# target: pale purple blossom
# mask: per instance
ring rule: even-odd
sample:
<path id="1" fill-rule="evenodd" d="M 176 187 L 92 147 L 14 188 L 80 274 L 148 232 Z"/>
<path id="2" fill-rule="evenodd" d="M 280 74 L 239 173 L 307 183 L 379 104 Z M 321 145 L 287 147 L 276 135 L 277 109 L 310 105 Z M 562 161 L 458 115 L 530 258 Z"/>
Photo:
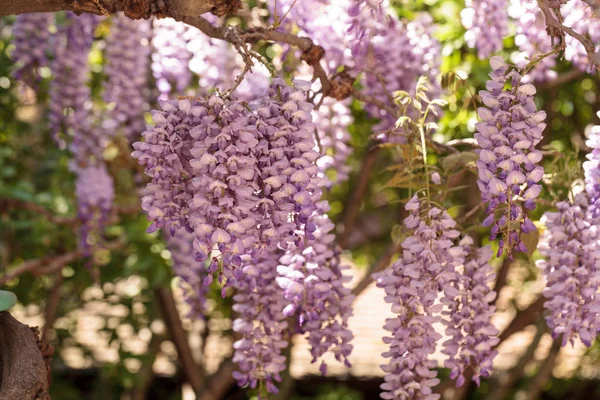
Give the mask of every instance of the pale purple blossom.
<path id="1" fill-rule="evenodd" d="M 451 370 L 450 379 L 457 379 L 457 385 L 461 386 L 465 380 L 465 371 L 471 368 L 474 372 L 471 378 L 479 385 L 481 376 L 488 377 L 492 368 L 492 362 L 498 352 L 493 348 L 499 343 L 498 335 L 499 331 L 490 321 L 495 311 L 495 307 L 491 304 L 497 294 L 489 286 L 495 277 L 493 269 L 489 263 L 493 253 L 489 245 L 478 249 L 473 249 L 473 240 L 467 236 L 460 243 L 465 253 L 465 261 L 463 270 L 459 275 L 458 280 L 446 286 L 442 302 L 449 308 L 442 313 L 448 317 L 444 322 L 446 326 L 446 335 L 451 338 L 442 344 L 445 348 L 441 351 L 449 357 L 444 363 L 445 367 Z"/>
<path id="2" fill-rule="evenodd" d="M 237 292 L 233 297 L 234 302 L 233 309 L 239 315 L 233 322 L 233 330 L 242 336 L 234 344 L 234 354 L 233 361 L 237 363 L 239 370 L 232 373 L 240 386 L 247 385 L 251 388 L 255 389 L 263 385 L 269 393 L 279 393 L 276 384 L 282 380 L 281 374 L 286 368 L 286 358 L 282 351 L 287 347 L 291 333 L 288 326 L 287 317 L 282 311 L 285 306 L 285 302 L 282 291 L 276 282 L 279 251 L 275 251 L 260 257 L 257 261 L 245 262 L 242 268 L 243 276 L 234 283 Z"/>
<path id="3" fill-rule="evenodd" d="M 459 279 L 457 269 L 464 261 L 464 248 L 454 243 L 460 235 L 455 222 L 445 210 L 425 206 L 426 200 L 420 201 L 416 195 L 405 206 L 410 215 L 404 219 L 404 224 L 411 234 L 402 243 L 402 255 L 390 268 L 375 276 L 377 285 L 385 290 L 385 301 L 391 304 L 392 311 L 398 317 L 387 319 L 384 328 L 391 333 L 391 337 L 385 337 L 383 341 L 391 347 L 382 355 L 390 360 L 381 367 L 386 374 L 382 386 L 382 399 L 440 399 L 440 394 L 434 394 L 432 388 L 439 383 L 435 369 L 437 362 L 429 358 L 434 352 L 441 335 L 435 331 L 433 324 L 441 321 L 440 313 L 443 309 L 444 304 L 438 301 L 441 292 L 451 291 L 456 286 Z"/>
<path id="4" fill-rule="evenodd" d="M 112 23 L 106 44 L 106 56 L 107 62 L 105 71 L 108 78 L 104 90 L 104 99 L 110 108 L 109 115 L 116 127 L 121 128 L 128 139 L 141 135 L 145 127 L 144 112 L 147 107 L 146 101 L 150 50 L 149 42 L 151 33 L 151 26 L 148 20 L 133 20 L 121 14 L 113 16 Z"/>
<path id="5" fill-rule="evenodd" d="M 189 68 L 189 63 L 192 57 L 192 53 L 188 50 L 187 45 L 194 35 L 203 35 L 200 31 L 171 18 L 162 18 L 153 20 L 152 38 L 151 43 L 153 48 L 151 69 L 156 80 L 156 85 L 160 94 L 159 98 L 162 100 L 168 99 L 170 94 L 176 93 L 182 96 L 192 80 L 192 74 Z"/>
<path id="6" fill-rule="evenodd" d="M 508 0 L 466 0 L 465 7 L 461 13 L 462 24 L 468 30 L 465 34 L 465 39 L 469 47 L 477 49 L 479 59 L 484 59 L 499 51 L 503 48 L 502 39 L 508 35 Z"/>
<path id="7" fill-rule="evenodd" d="M 14 38 L 12 42 L 15 48 L 11 56 L 15 64 L 13 71 L 14 77 L 34 86 L 39 79 L 39 73 L 38 69 L 48 65 L 48 55 L 50 34 L 49 29 L 54 20 L 54 14 L 50 13 L 26 13 L 17 16 L 12 29 Z"/>
<path id="8" fill-rule="evenodd" d="M 583 166 L 585 173 L 585 187 L 589 197 L 590 206 L 593 216 L 596 217 L 600 216 L 600 125 L 595 125 L 591 127 L 589 136 L 586 145 L 591 148 L 591 152 L 586 156 L 588 161 L 584 162 Z M 600 117 L 600 112 L 598 114 Z"/>
<path id="9" fill-rule="evenodd" d="M 511 70 L 500 55 L 490 58 L 491 71 L 490 79 L 486 84 L 487 90 L 481 91 L 480 95 L 484 106 L 477 109 L 481 121 L 476 124 L 477 132 L 475 136 L 480 147 L 477 164 L 479 176 L 478 183 L 482 196 L 482 201 L 487 203 L 486 216 L 483 226 L 491 226 L 490 241 L 500 236 L 498 257 L 506 249 L 510 255 L 513 248 L 525 252 L 526 248 L 520 237 L 521 232 L 527 233 L 536 229 L 524 210 L 535 210 L 535 199 L 539 196 L 541 189 L 540 184 L 544 171 L 538 164 L 542 158 L 542 153 L 534 147 L 542 140 L 542 133 L 546 125 L 543 121 L 546 116 L 545 111 L 537 111 L 533 98 L 536 92 L 535 85 L 522 83 L 522 77 L 517 70 Z M 513 229 L 515 223 L 519 224 L 519 229 Z M 506 82 L 510 87 L 504 89 Z"/>
<path id="10" fill-rule="evenodd" d="M 112 177 L 110 176 L 103 163 L 99 163 L 83 167 L 79 167 L 75 170 L 76 178 L 77 216 L 81 222 L 80 235 L 80 248 L 87 253 L 92 247 L 91 243 L 102 243 L 101 237 L 97 237 L 94 242 L 90 242 L 90 235 L 100 236 L 108 219 L 114 198 L 114 190 Z"/>
<path id="11" fill-rule="evenodd" d="M 549 314 L 546 320 L 554 338 L 562 336 L 562 345 L 573 344 L 579 338 L 585 345 L 590 346 L 600 330 L 600 299 L 598 295 L 600 287 L 600 236 L 598 219 L 591 216 L 586 193 L 579 193 L 572 204 L 565 201 L 557 203 L 557 212 L 547 212 L 542 219 L 547 228 L 541 237 L 538 249 L 544 259 L 538 261 L 537 265 L 542 271 L 546 279 L 544 294 L 547 300 L 544 305 Z"/>

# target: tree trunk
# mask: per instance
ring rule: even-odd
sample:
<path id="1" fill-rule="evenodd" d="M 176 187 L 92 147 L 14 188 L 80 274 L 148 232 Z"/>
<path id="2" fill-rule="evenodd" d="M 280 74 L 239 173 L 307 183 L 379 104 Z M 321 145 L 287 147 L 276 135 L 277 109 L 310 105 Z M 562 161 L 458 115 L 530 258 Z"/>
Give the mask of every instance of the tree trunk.
<path id="1" fill-rule="evenodd" d="M 8 311 L 0 312 L 0 399 L 39 400 L 50 400 L 48 391 L 51 379 L 50 367 L 49 363 L 54 349 L 39 338 L 39 330 L 22 324 L 11 316 Z"/>

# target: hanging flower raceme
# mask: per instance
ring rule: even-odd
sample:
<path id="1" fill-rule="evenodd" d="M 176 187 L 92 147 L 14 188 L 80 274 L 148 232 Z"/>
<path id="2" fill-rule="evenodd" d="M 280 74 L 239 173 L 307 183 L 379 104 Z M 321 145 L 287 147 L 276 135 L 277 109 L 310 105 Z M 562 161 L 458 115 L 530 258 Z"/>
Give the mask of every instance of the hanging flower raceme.
<path id="1" fill-rule="evenodd" d="M 462 10 L 461 17 L 463 25 L 467 30 L 465 34 L 466 41 L 469 47 L 478 49 L 478 58 L 484 59 L 503 48 L 502 39 L 508 35 L 508 15 L 507 11 L 508 5 L 508 0 L 466 0 L 466 8 Z"/>
<path id="2" fill-rule="evenodd" d="M 598 295 L 600 287 L 600 235 L 598 220 L 591 216 L 586 193 L 580 193 L 575 198 L 573 204 L 566 202 L 557 203 L 557 212 L 546 212 L 542 220 L 547 227 L 539 242 L 538 250 L 545 259 L 536 262 L 542 270 L 547 282 L 544 294 L 547 300 L 544 304 L 549 313 L 546 320 L 555 339 L 562 334 L 562 346 L 579 338 L 585 345 L 590 346 L 600 330 L 600 299 Z"/>
<path id="3" fill-rule="evenodd" d="M 192 80 L 192 75 L 189 67 L 189 63 L 192 57 L 192 53 L 187 48 L 187 43 L 196 35 L 201 35 L 201 32 L 171 18 L 163 18 L 153 20 L 152 43 L 153 50 L 152 55 L 152 63 L 151 67 L 155 78 L 157 87 L 160 93 L 160 99 L 167 99 L 173 90 L 181 94 L 188 87 Z"/>
<path id="4" fill-rule="evenodd" d="M 316 161 L 321 171 L 332 172 L 336 175 L 330 180 L 333 184 L 347 181 L 351 170 L 347 162 L 348 158 L 352 152 L 350 144 L 350 135 L 348 131 L 348 126 L 352 123 L 353 119 L 349 108 L 347 104 L 330 98 L 326 98 L 318 111 L 313 111 L 317 132 L 319 136 L 318 148 L 322 156 Z"/>
<path id="5" fill-rule="evenodd" d="M 12 58 L 15 64 L 13 75 L 16 79 L 20 79 L 30 85 L 34 85 L 39 78 L 38 68 L 43 67 L 48 65 L 48 44 L 50 36 L 49 28 L 54 19 L 53 13 L 26 13 L 17 16 L 12 30 L 14 37 L 12 42 L 15 48 L 12 54 Z"/>
<path id="6" fill-rule="evenodd" d="M 589 197 L 590 207 L 593 217 L 600 217 L 600 125 L 591 126 L 589 137 L 585 144 L 593 150 L 587 155 L 588 161 L 584 162 L 583 166 L 585 173 L 585 178 L 586 190 Z M 600 117 L 600 112 L 598 114 Z"/>
<path id="7" fill-rule="evenodd" d="M 133 156 L 139 159 L 152 181 L 147 187 L 147 194 L 143 199 L 143 206 L 152 222 L 150 231 L 163 227 L 172 232 L 182 226 L 195 234 L 194 246 L 199 261 L 204 261 L 215 248 L 224 256 L 219 262 L 228 267 L 240 265 L 242 254 L 257 256 L 264 248 L 298 246 L 302 239 L 312 240 L 313 225 L 309 220 L 316 208 L 313 196 L 322 181 L 317 175 L 314 129 L 310 112 L 313 106 L 305 100 L 305 92 L 276 81 L 263 103 L 254 111 L 250 111 L 245 104 L 213 95 L 207 99 L 186 99 L 161 103 L 163 111 L 154 113 L 153 118 L 156 125 L 144 134 L 146 141 L 135 143 Z M 216 258 L 209 268 L 211 273 L 219 269 Z"/>
<path id="8" fill-rule="evenodd" d="M 546 125 L 543 121 L 546 116 L 544 111 L 537 112 L 533 97 L 537 89 L 531 84 L 523 84 L 521 75 L 515 70 L 511 70 L 500 56 L 491 57 L 490 64 L 493 70 L 486 85 L 488 90 L 479 92 L 485 106 L 477 109 L 481 122 L 477 123 L 475 137 L 480 147 L 477 165 L 479 173 L 478 184 L 482 194 L 482 200 L 487 203 L 486 216 L 483 226 L 492 226 L 490 240 L 494 240 L 500 235 L 499 257 L 505 248 L 510 253 L 514 247 L 519 251 L 527 251 L 520 237 L 520 233 L 534 231 L 536 228 L 523 209 L 531 210 L 535 209 L 535 200 L 541 192 L 541 185 L 537 183 L 543 178 L 544 169 L 536 164 L 542 160 L 542 153 L 535 148 L 542 138 L 542 133 Z M 508 82 L 511 87 L 503 89 Z"/>
<path id="9" fill-rule="evenodd" d="M 278 393 L 276 382 L 281 382 L 281 374 L 286 368 L 286 358 L 282 351 L 288 346 L 289 333 L 287 318 L 282 312 L 285 305 L 283 294 L 276 281 L 277 277 L 277 268 L 280 251 L 275 251 L 265 254 L 256 261 L 244 261 L 242 266 L 243 276 L 234 282 L 236 293 L 233 298 L 235 303 L 232 309 L 240 315 L 233 323 L 233 330 L 243 337 L 234 343 L 234 354 L 233 361 L 237 363 L 239 371 L 234 372 L 234 377 L 240 386 L 248 385 L 252 388 L 266 389 L 270 393 Z"/>
<path id="10" fill-rule="evenodd" d="M 435 360 L 430 359 L 441 336 L 435 332 L 433 324 L 442 320 L 440 314 L 444 305 L 437 302 L 441 292 L 452 293 L 458 281 L 457 267 L 464 263 L 464 249 L 454 243 L 461 233 L 455 229 L 456 223 L 447 212 L 435 207 L 425 207 L 415 195 L 406 205 L 406 210 L 410 212 L 404 223 L 411 233 L 402 243 L 402 255 L 390 268 L 376 275 L 377 286 L 386 290 L 385 302 L 392 304 L 392 311 L 398 317 L 387 319 L 384 328 L 391 333 L 390 337 L 384 338 L 384 342 L 390 345 L 390 350 L 382 355 L 391 360 L 381 367 L 386 374 L 381 388 L 385 391 L 380 396 L 384 399 L 438 399 L 439 395 L 433 394 L 432 387 L 438 384 Z"/>
<path id="11" fill-rule="evenodd" d="M 182 290 L 184 300 L 189 308 L 188 317 L 196 320 L 204 318 L 205 305 L 206 295 L 208 287 L 203 283 L 207 276 L 206 269 L 203 264 L 196 261 L 195 252 L 192 245 L 194 236 L 185 230 L 181 229 L 175 232 L 173 236 L 169 235 L 165 235 L 167 248 L 171 254 L 173 261 L 173 270 L 176 276 L 180 278 L 180 286 Z"/>
<path id="12" fill-rule="evenodd" d="M 393 108 L 394 107 L 393 94 L 397 91 L 403 91 L 414 94 L 417 81 L 422 76 L 426 76 L 431 84 L 431 91 L 434 98 L 439 92 L 438 77 L 440 62 L 440 45 L 433 37 L 433 22 L 431 16 L 427 14 L 421 14 L 414 20 L 409 22 L 405 25 L 396 18 L 391 17 L 379 26 L 376 35 L 372 37 L 365 54 L 356 54 L 356 67 L 361 69 L 364 73 L 364 93 L 373 97 Z M 372 116 L 382 121 L 373 128 L 377 132 L 386 131 L 395 127 L 397 115 L 391 115 L 386 110 L 368 103 L 365 108 Z M 388 50 L 394 48 L 393 53 Z"/>
<path id="13" fill-rule="evenodd" d="M 71 132 L 72 129 L 87 130 L 90 125 L 91 93 L 88 83 L 89 73 L 88 55 L 93 41 L 95 29 L 101 18 L 92 14 L 83 14 L 77 17 L 74 13 L 68 12 L 66 26 L 61 27 L 53 37 L 54 43 L 54 58 L 50 65 L 53 75 L 53 79 L 50 85 L 50 98 L 49 117 L 51 130 L 56 139 L 61 133 Z"/>
<path id="14" fill-rule="evenodd" d="M 488 377 L 492 368 L 492 362 L 498 352 L 494 348 L 500 340 L 496 337 L 499 331 L 490 322 L 496 308 L 490 304 L 495 298 L 496 294 L 489 286 L 495 275 L 489 261 L 493 255 L 490 245 L 476 250 L 472 249 L 473 241 L 470 237 L 465 237 L 460 243 L 464 250 L 465 262 L 463 269 L 456 281 L 452 282 L 446 287 L 442 301 L 449 308 L 442 313 L 448 317 L 444 322 L 446 326 L 446 335 L 451 338 L 444 343 L 443 353 L 449 357 L 443 365 L 451 370 L 450 379 L 457 379 L 457 385 L 461 386 L 465 380 L 464 373 L 470 367 L 474 372 L 472 378 L 479 386 L 481 376 Z"/>
<path id="15" fill-rule="evenodd" d="M 151 33 L 150 21 L 144 20 L 133 20 L 121 14 L 117 14 L 113 19 L 106 45 L 106 54 L 107 62 L 105 70 L 108 80 L 105 86 L 104 100 L 113 107 L 109 113 L 113 123 L 123 129 L 126 137 L 131 138 L 141 133 L 145 128 L 144 117 L 147 77 L 150 52 L 149 40 Z"/>
<path id="16" fill-rule="evenodd" d="M 108 219 L 114 198 L 114 192 L 113 181 L 105 167 L 104 163 L 97 163 L 88 166 L 78 167 L 73 171 L 76 173 L 76 181 L 77 213 L 78 217 L 81 222 L 80 237 L 80 248 L 89 255 L 93 245 L 97 246 L 101 244 L 102 240 L 99 236 L 103 230 Z M 90 240 L 94 234 L 95 239 Z"/>
<path id="17" fill-rule="evenodd" d="M 354 296 L 344 285 L 350 278 L 342 273 L 349 268 L 340 264 L 339 250 L 335 246 L 334 226 L 326 214 L 329 209 L 328 202 L 322 201 L 317 204 L 317 209 L 311 221 L 315 229 L 311 233 L 314 239 L 309 245 L 288 251 L 280 260 L 278 283 L 285 292 L 285 298 L 288 303 L 283 312 L 287 316 L 297 315 L 298 321 L 298 330 L 306 334 L 313 358 L 314 363 L 330 350 L 335 355 L 335 359 L 350 366 L 348 359 L 353 347 L 350 343 L 353 335 L 348 328 L 348 320 L 352 313 L 351 304 Z M 326 365 L 323 360 L 320 367 L 322 373 L 326 374 Z"/>

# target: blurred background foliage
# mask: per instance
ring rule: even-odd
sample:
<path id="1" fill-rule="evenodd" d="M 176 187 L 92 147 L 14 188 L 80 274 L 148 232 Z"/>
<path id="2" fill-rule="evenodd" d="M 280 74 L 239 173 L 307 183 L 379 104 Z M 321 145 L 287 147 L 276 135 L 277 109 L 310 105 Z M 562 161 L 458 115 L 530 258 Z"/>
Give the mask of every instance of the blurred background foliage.
<path id="1" fill-rule="evenodd" d="M 117 210 L 106 233 L 107 240 L 120 243 L 117 249 L 96 251 L 92 262 L 79 258 L 51 274 L 23 274 L 4 285 L 19 297 L 16 313 L 43 326 L 44 317 L 54 319 L 54 326 L 46 335 L 57 350 L 54 357 L 52 396 L 57 400 L 126 398 L 144 383 L 140 368 L 156 360 L 160 365 L 150 398 L 180 399 L 182 378 L 173 346 L 168 340 L 156 298 L 157 288 L 171 285 L 171 258 L 159 234 L 146 234 L 147 221 L 140 211 L 133 170 L 137 167 L 125 142 L 116 141 L 104 152 L 116 185 Z M 3 273 L 19 266 L 27 260 L 50 258 L 77 250 L 77 224 L 73 174 L 68 169 L 69 151 L 56 147 L 50 136 L 45 112 L 50 71 L 42 71 L 45 78 L 36 94 L 11 78 L 11 28 L 14 16 L 0 21 L 0 266 Z M 585 132 L 588 127 L 599 122 L 595 114 L 600 108 L 600 76 L 581 73 L 559 86 L 550 82 L 538 86 L 537 104 L 548 113 L 544 145 L 547 154 L 545 168 L 553 177 L 534 216 L 539 216 L 559 199 L 564 199 L 573 182 L 581 178 L 580 164 L 585 153 Z M 459 14 L 465 3 L 459 0 L 407 0 L 393 2 L 400 16 L 409 20 L 422 11 L 430 12 L 437 26 L 436 38 L 442 43 L 442 73 L 452 81 L 443 97 L 448 103 L 439 121 L 435 139 L 441 142 L 472 137 L 477 116 L 473 107 L 478 91 L 484 88 L 489 72 L 488 62 L 477 58 L 474 50 L 467 48 Z M 381 148 L 374 163 L 356 231 L 348 237 L 348 257 L 359 270 L 376 261 L 399 229 L 402 220 L 401 203 L 408 197 L 407 188 L 389 185 L 395 171 L 386 168 L 399 163 L 398 148 Z M 505 398 L 521 398 L 537 384 L 545 399 L 600 398 L 599 371 L 600 345 L 597 341 L 577 362 L 568 378 L 552 378 L 540 383 L 535 380 L 545 363 L 528 363 L 524 372 L 504 390 Z M 331 217 L 337 222 L 342 221 L 373 143 L 370 128 L 376 121 L 369 119 L 356 101 L 352 108 L 355 120 L 350 129 L 354 151 L 349 160 L 353 172 L 349 181 L 332 188 L 327 195 L 332 205 Z M 308 378 L 295 384 L 291 399 L 352 400 L 376 398 L 377 385 L 364 377 L 349 377 L 339 382 Z M 228 349 L 231 343 L 228 300 L 212 292 L 209 297 L 211 316 L 205 324 L 184 319 L 184 326 L 192 332 L 192 342 L 206 343 L 207 331 L 218 338 L 207 346 Z M 539 289 L 539 275 L 533 263 L 537 255 L 520 255 L 514 272 L 508 277 L 509 293 L 504 308 L 523 309 L 528 293 Z M 471 148 L 466 144 L 458 156 L 441 158 L 431 153 L 427 160 L 430 165 L 439 167 L 445 182 L 473 182 Z M 105 22 L 97 31 L 97 39 L 90 57 L 93 78 L 91 82 L 97 109 L 105 109 L 101 96 L 103 81 L 103 41 L 110 27 Z M 445 192 L 445 203 L 454 217 L 459 216 L 479 202 L 479 193 L 470 189 Z M 468 394 L 469 399 L 490 398 L 492 390 L 511 372 L 503 371 Z M 94 350 L 97 340 L 104 341 L 111 350 L 111 357 L 103 357 Z M 516 50 L 513 37 L 508 37 L 502 54 L 510 60 Z M 159 343 L 154 352 L 133 345 L 140 337 L 144 343 Z M 558 65 L 559 76 L 572 70 L 570 63 L 561 60 Z M 83 321 L 92 337 L 74 335 Z M 216 364 L 229 354 L 212 355 Z M 476 219 L 473 224 L 476 233 L 484 232 Z M 228 398 L 244 398 L 243 394 L 232 392 Z M 262 53 L 271 58 L 274 53 L 265 47 Z M 82 320 L 86 313 L 94 313 L 94 319 Z"/>

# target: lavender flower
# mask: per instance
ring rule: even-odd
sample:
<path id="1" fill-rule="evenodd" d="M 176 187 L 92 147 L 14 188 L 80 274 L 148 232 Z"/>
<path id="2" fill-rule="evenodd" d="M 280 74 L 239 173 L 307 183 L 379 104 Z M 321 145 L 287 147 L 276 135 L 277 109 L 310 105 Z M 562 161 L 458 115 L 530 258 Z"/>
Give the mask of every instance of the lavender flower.
<path id="1" fill-rule="evenodd" d="M 462 10 L 461 17 L 463 25 L 467 30 L 464 36 L 469 47 L 478 49 L 478 58 L 483 59 L 487 58 L 494 53 L 502 49 L 502 40 L 508 33 L 508 16 L 507 12 L 508 0 L 466 0 L 466 8 Z"/>
<path id="2" fill-rule="evenodd" d="M 13 33 L 14 37 L 13 42 L 15 49 L 12 55 L 15 65 L 13 72 L 14 77 L 23 81 L 34 87 L 36 82 L 39 78 L 37 69 L 48 65 L 48 59 L 47 55 L 48 45 L 50 35 L 49 30 L 50 25 L 54 20 L 54 15 L 51 13 L 29 13 L 18 15 L 13 26 Z"/>
<path id="3" fill-rule="evenodd" d="M 317 204 L 317 210 L 312 219 L 314 240 L 306 248 L 293 249 L 283 256 L 277 269 L 280 277 L 276 280 L 283 290 L 288 303 L 283 312 L 287 317 L 296 314 L 298 318 L 298 328 L 300 332 L 306 332 L 314 363 L 329 351 L 332 351 L 336 359 L 350 367 L 348 359 L 353 347 L 350 342 L 354 336 L 348 328 L 348 320 L 352 313 L 351 305 L 353 298 L 349 289 L 343 286 L 350 279 L 342 273 L 348 267 L 340 265 L 339 252 L 334 243 L 335 238 L 333 232 L 334 226 L 325 213 L 330 209 L 326 201 Z M 326 374 L 326 365 L 322 360 L 321 367 L 322 374 Z"/>
<path id="4" fill-rule="evenodd" d="M 60 28 L 54 36 L 54 58 L 50 65 L 53 75 L 53 79 L 50 86 L 50 107 L 49 114 L 50 126 L 53 134 L 57 139 L 61 133 L 71 133 L 72 129 L 86 130 L 90 125 L 91 93 L 88 83 L 89 68 L 88 61 L 88 56 L 93 40 L 93 33 L 100 20 L 98 16 L 91 14 L 85 14 L 78 16 L 70 12 L 67 15 L 67 25 Z"/>
<path id="5" fill-rule="evenodd" d="M 184 91 L 190 84 L 192 77 L 189 67 L 189 63 L 192 55 L 187 48 L 187 43 L 193 36 L 195 32 L 200 35 L 199 31 L 171 18 L 163 18 L 153 20 L 152 46 L 154 50 L 152 54 L 152 69 L 160 95 L 160 99 L 167 99 L 169 94 L 173 91 L 180 93 Z"/>
<path id="6" fill-rule="evenodd" d="M 547 212 L 542 219 L 546 226 L 546 230 L 539 241 L 538 250 L 545 259 L 537 262 L 547 280 L 544 295 L 547 299 L 544 305 L 549 313 L 546 320 L 554 338 L 562 335 L 562 345 L 573 344 L 578 337 L 585 345 L 590 346 L 600 330 L 600 300 L 597 295 L 600 288 L 600 235 L 597 222 L 591 215 L 586 194 L 582 193 L 575 197 L 573 204 L 566 202 L 557 203 L 558 212 Z"/>
<path id="7" fill-rule="evenodd" d="M 108 81 L 105 86 L 104 100 L 108 103 L 112 103 L 113 107 L 110 112 L 110 116 L 118 126 L 122 127 L 126 137 L 131 138 L 141 134 L 144 129 L 145 90 L 147 82 L 147 74 L 150 52 L 149 42 L 151 31 L 150 22 L 145 20 L 133 20 L 120 14 L 114 17 L 106 46 L 106 52 L 107 64 L 105 70 L 108 77 Z"/>
<path id="8" fill-rule="evenodd" d="M 560 8 L 564 18 L 563 24 L 570 27 L 578 33 L 588 38 L 595 46 L 596 54 L 600 49 L 600 20 L 590 5 L 581 0 L 570 0 Z M 587 52 L 579 40 L 567 34 L 565 38 L 565 58 L 570 61 L 576 66 L 583 70 L 590 69 L 593 65 L 589 60 Z"/>
<path id="9" fill-rule="evenodd" d="M 321 157 L 316 161 L 317 165 L 321 171 L 330 172 L 334 173 L 335 177 L 331 179 L 332 183 L 339 183 L 348 180 L 350 171 L 350 167 L 346 162 L 352 151 L 350 144 L 350 135 L 348 131 L 348 127 L 353 121 L 353 117 L 347 104 L 330 98 L 326 98 L 321 106 L 318 110 L 313 112 L 313 116 L 319 138 L 319 149 L 321 152 Z"/>
<path id="10" fill-rule="evenodd" d="M 583 166 L 585 173 L 586 190 L 589 196 L 590 202 L 590 208 L 593 216 L 596 217 L 600 216 L 600 125 L 596 125 L 591 128 L 589 138 L 585 144 L 593 150 L 587 155 L 588 161 L 584 162 Z M 600 112 L 598 114 L 600 117 Z"/>
<path id="11" fill-rule="evenodd" d="M 546 115 L 543 111 L 537 111 L 533 99 L 536 89 L 532 84 L 522 84 L 519 72 L 515 70 L 510 71 L 502 58 L 496 55 L 489 61 L 493 71 L 486 85 L 488 90 L 479 92 L 485 106 L 478 109 L 478 113 L 481 120 L 476 126 L 477 132 L 475 136 L 480 147 L 477 165 L 479 172 L 478 184 L 482 194 L 482 200 L 488 204 L 486 211 L 487 216 L 483 223 L 484 226 L 492 226 L 490 240 L 494 240 L 501 234 L 499 256 L 507 248 L 509 255 L 513 247 L 520 251 L 527 251 L 520 237 L 520 232 L 534 231 L 535 227 L 522 208 L 529 210 L 535 209 L 535 200 L 542 188 L 538 183 L 543 177 L 543 168 L 535 165 L 542 160 L 542 153 L 535 148 L 542 138 L 542 133 L 546 125 L 543 121 Z M 520 223 L 520 230 L 513 228 L 515 223 Z M 505 90 L 504 86 L 508 80 L 511 87 Z"/>
<path id="12" fill-rule="evenodd" d="M 240 369 L 232 374 L 240 386 L 248 385 L 252 388 L 263 387 L 270 393 L 279 392 L 274 382 L 281 382 L 281 374 L 286 368 L 286 358 L 282 353 L 287 346 L 289 337 L 287 317 L 282 313 L 285 303 L 282 292 L 276 281 L 277 277 L 278 251 L 266 255 L 255 262 L 244 263 L 243 269 L 243 277 L 236 281 L 235 287 L 238 293 L 234 295 L 234 303 L 233 310 L 240 315 L 233 323 L 233 330 L 241 335 L 241 339 L 234 343 L 234 360 Z"/>
<path id="13" fill-rule="evenodd" d="M 440 44 L 432 37 L 433 25 L 431 16 L 427 14 L 421 14 L 414 20 L 404 25 L 396 18 L 392 16 L 379 23 L 368 45 L 368 51 L 357 50 L 354 54 L 356 61 L 356 67 L 364 73 L 364 92 L 391 107 L 395 107 L 393 100 L 393 93 L 401 90 L 414 94 L 417 81 L 422 76 L 426 76 L 431 84 L 434 97 L 440 90 L 437 80 L 440 63 Z M 382 121 L 373 128 L 377 133 L 395 128 L 397 115 L 389 115 L 387 111 L 368 103 L 364 108 L 374 117 L 378 118 Z M 391 47 L 394 51 L 390 52 Z"/>
<path id="14" fill-rule="evenodd" d="M 182 99 L 176 102 L 161 102 L 164 112 L 155 112 L 153 116 L 156 125 L 144 133 L 146 141 L 135 143 L 133 156 L 146 166 L 146 173 L 152 178 L 142 205 L 152 223 L 150 231 L 163 227 L 172 232 L 183 226 L 197 235 L 194 244 L 199 262 L 205 260 L 215 247 L 224 257 L 222 261 L 227 268 L 239 266 L 243 255 L 250 254 L 257 256 L 264 248 L 298 246 L 301 240 L 312 240 L 310 217 L 316 208 L 315 195 L 322 179 L 317 176 L 318 168 L 314 163 L 319 154 L 315 152 L 314 125 L 311 121 L 311 104 L 305 101 L 305 92 L 288 87 L 281 82 L 276 82 L 263 103 L 253 112 L 238 100 L 226 100 L 215 95 L 206 99 Z M 209 269 L 212 273 L 218 269 L 214 262 Z"/>
<path id="15" fill-rule="evenodd" d="M 450 379 L 457 379 L 457 385 L 461 386 L 465 379 L 464 374 L 468 367 L 475 371 L 472 379 L 479 385 L 481 376 L 488 377 L 492 367 L 492 362 L 497 353 L 493 348 L 498 344 L 499 340 L 496 336 L 499 331 L 491 324 L 490 320 L 495 311 L 495 307 L 489 303 L 494 300 L 496 293 L 489 288 L 489 283 L 494 280 L 495 275 L 489 261 L 492 255 L 492 249 L 488 246 L 472 251 L 473 239 L 466 237 L 459 243 L 464 249 L 466 260 L 463 271 L 459 276 L 458 280 L 449 284 L 445 289 L 443 303 L 447 305 L 448 310 L 442 313 L 449 318 L 443 322 L 446 326 L 446 335 L 451 338 L 444 343 L 443 353 L 448 355 L 448 359 L 444 362 L 444 366 L 451 369 Z"/>
<path id="16" fill-rule="evenodd" d="M 377 286 L 385 290 L 385 300 L 392 305 L 392 312 L 399 315 L 395 318 L 387 319 L 384 328 L 391 333 L 390 337 L 384 338 L 384 342 L 390 345 L 390 350 L 382 355 L 391 360 L 381 367 L 385 373 L 384 382 L 381 387 L 384 391 L 381 396 L 384 399 L 437 399 L 441 396 L 432 393 L 432 387 L 438 384 L 437 373 L 434 369 L 436 362 L 428 357 L 435 352 L 436 343 L 442 337 L 433 329 L 433 324 L 441 320 L 439 314 L 444 305 L 436 302 L 441 291 L 452 292 L 458 281 L 457 267 L 463 263 L 464 249 L 460 246 L 455 246 L 454 241 L 461 234 L 455 229 L 456 223 L 447 212 L 437 208 L 425 208 L 415 195 L 405 206 L 410 213 L 403 223 L 412 233 L 402 243 L 403 252 L 400 258 L 390 268 L 376 275 Z"/>
<path id="17" fill-rule="evenodd" d="M 91 235 L 97 236 L 101 233 L 110 213 L 114 197 L 113 179 L 108 173 L 103 162 L 98 164 L 77 168 L 75 171 L 77 175 L 76 180 L 76 193 L 78 209 L 77 214 L 81 222 L 80 242 L 80 246 L 85 252 L 89 254 L 92 243 L 101 242 L 101 238 L 91 239 Z"/>
<path id="18" fill-rule="evenodd" d="M 521 54 L 517 63 L 520 68 L 524 68 L 529 61 L 536 59 L 552 50 L 552 42 L 550 37 L 547 32 L 545 18 L 536 1 L 526 0 L 511 0 L 509 11 L 509 15 L 515 19 L 517 30 L 515 40 L 515 44 L 519 47 Z M 557 73 L 551 69 L 556 65 L 556 60 L 555 56 L 547 56 L 536 65 L 523 79 L 524 83 L 529 80 L 539 82 L 549 80 L 556 77 Z"/>

